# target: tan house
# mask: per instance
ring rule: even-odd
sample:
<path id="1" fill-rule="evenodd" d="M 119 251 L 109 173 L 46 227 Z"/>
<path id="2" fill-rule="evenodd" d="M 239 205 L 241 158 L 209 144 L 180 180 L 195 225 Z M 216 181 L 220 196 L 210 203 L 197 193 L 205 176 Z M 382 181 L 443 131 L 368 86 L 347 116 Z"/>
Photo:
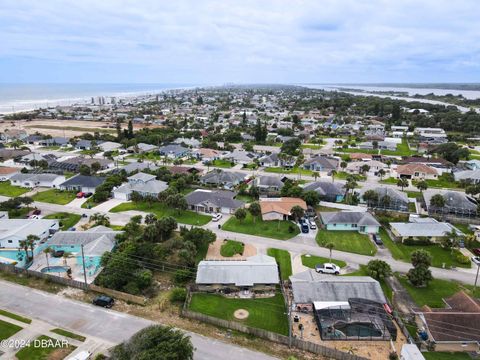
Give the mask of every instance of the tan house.
<path id="1" fill-rule="evenodd" d="M 307 210 L 307 206 L 304 200 L 299 198 L 283 197 L 279 198 L 260 199 L 260 203 L 262 218 L 264 220 L 284 220 L 288 219 L 291 214 L 291 209 L 295 206 L 300 206 L 302 209 Z"/>
<path id="2" fill-rule="evenodd" d="M 424 164 L 418 163 L 413 164 L 399 165 L 396 170 L 397 176 L 399 178 L 404 178 L 416 180 L 431 179 L 437 179 L 438 175 L 439 175 L 438 171 L 434 168 Z"/>

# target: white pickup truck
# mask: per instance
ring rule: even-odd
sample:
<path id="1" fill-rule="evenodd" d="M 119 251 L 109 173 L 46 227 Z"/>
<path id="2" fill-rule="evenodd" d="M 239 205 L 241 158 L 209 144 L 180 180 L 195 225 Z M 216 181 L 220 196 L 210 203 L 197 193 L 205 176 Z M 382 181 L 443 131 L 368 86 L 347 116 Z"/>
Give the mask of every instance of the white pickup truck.
<path id="1" fill-rule="evenodd" d="M 322 264 L 317 264 L 315 267 L 316 272 L 318 273 L 331 274 L 338 275 L 340 272 L 340 267 L 332 263 L 326 263 Z"/>

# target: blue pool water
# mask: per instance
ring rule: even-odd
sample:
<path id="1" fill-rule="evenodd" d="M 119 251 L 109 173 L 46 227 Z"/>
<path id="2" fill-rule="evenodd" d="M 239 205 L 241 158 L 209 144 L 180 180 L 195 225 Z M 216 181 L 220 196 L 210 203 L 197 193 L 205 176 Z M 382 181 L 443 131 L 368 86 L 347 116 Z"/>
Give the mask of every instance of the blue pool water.
<path id="1" fill-rule="evenodd" d="M 68 272 L 66 271 L 70 268 L 66 266 L 49 266 L 51 267 L 46 267 L 42 269 L 41 270 L 42 273 L 55 273 Z"/>
<path id="2" fill-rule="evenodd" d="M 18 262 L 18 265 L 23 266 L 25 263 L 25 253 L 22 249 L 22 251 L 16 250 L 0 250 L 0 257 L 1 257 L 13 260 Z"/>

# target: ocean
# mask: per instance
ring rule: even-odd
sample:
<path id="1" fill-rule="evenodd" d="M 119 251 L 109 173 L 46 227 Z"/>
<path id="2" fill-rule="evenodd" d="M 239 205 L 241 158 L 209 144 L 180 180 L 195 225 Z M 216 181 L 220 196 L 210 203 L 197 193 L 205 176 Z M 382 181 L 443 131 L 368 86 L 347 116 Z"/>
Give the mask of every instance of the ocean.
<path id="1" fill-rule="evenodd" d="M 193 84 L 88 84 L 84 83 L 80 84 L 12 84 L 0 83 L 0 114 L 4 114 L 21 111 L 31 110 L 50 106 L 80 104 L 90 104 L 91 98 L 101 96 L 122 98 L 143 95 L 156 94 L 166 90 L 193 87 Z"/>

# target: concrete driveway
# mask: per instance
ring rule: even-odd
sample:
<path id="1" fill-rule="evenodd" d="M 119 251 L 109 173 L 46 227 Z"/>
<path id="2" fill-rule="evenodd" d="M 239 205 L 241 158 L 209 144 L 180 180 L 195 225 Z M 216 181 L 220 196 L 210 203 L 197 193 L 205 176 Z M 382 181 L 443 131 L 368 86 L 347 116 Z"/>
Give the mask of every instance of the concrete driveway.
<path id="1" fill-rule="evenodd" d="M 103 203 L 102 203 L 97 206 L 92 208 L 92 210 L 103 212 L 107 212 L 111 209 L 120 204 L 125 202 L 124 200 L 116 199 L 112 198 Z"/>
<path id="2" fill-rule="evenodd" d="M 87 198 L 76 198 L 72 201 L 66 205 L 69 206 L 76 208 L 81 208 L 82 204 L 86 202 L 89 199 Z"/>

